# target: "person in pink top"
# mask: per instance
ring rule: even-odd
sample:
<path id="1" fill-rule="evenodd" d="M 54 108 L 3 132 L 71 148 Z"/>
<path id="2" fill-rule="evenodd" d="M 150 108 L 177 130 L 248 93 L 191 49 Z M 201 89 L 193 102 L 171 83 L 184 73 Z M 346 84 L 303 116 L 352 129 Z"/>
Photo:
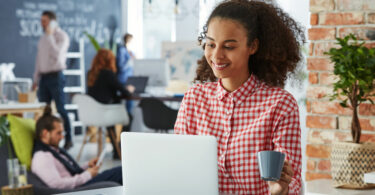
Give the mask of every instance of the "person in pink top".
<path id="1" fill-rule="evenodd" d="M 36 139 L 34 144 L 31 171 L 36 175 L 48 186 L 52 188 L 65 189 L 72 189 L 76 187 L 101 181 L 113 181 L 122 185 L 122 172 L 121 167 L 116 167 L 100 173 L 98 171 L 100 166 L 96 165 L 98 158 L 94 158 L 87 163 L 81 166 L 63 149 L 59 147 L 59 142 L 64 138 L 63 133 L 63 127 L 62 120 L 56 117 L 51 114 L 51 108 L 47 106 L 42 117 L 37 120 L 36 127 Z"/>
<path id="2" fill-rule="evenodd" d="M 198 63 L 196 80 L 197 84 L 186 92 L 180 108 L 175 126 L 175 134 L 211 135 L 216 137 L 218 145 L 218 166 L 219 188 L 220 193 L 239 194 L 279 195 L 290 194 L 299 194 L 301 187 L 301 135 L 298 106 L 292 95 L 283 89 L 287 77 L 294 72 L 298 63 L 301 59 L 300 48 L 305 40 L 303 29 L 290 17 L 279 8 L 260 1 L 236 0 L 229 0 L 221 3 L 213 10 L 198 40 L 203 43 L 204 55 Z M 286 157 L 281 177 L 278 181 L 272 182 L 263 181 L 260 176 L 257 160 L 257 152 L 266 150 L 274 150 L 284 153 Z"/>

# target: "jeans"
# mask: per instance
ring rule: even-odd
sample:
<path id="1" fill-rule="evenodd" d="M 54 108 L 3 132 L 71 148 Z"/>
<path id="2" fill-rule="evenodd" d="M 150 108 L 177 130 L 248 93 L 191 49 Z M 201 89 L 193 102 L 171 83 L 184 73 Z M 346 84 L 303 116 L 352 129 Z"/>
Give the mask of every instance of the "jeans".
<path id="1" fill-rule="evenodd" d="M 84 184 L 83 185 L 83 186 L 86 185 L 98 182 L 105 181 L 111 181 L 116 182 L 122 185 L 123 181 L 122 180 L 122 170 L 121 166 L 119 166 L 105 171 L 101 173 L 94 177 L 90 180 Z"/>
<path id="2" fill-rule="evenodd" d="M 45 74 L 42 75 L 39 83 L 38 96 L 40 102 L 45 102 L 49 105 L 53 99 L 54 100 L 56 105 L 57 110 L 64 122 L 65 136 L 65 140 L 67 141 L 71 141 L 71 128 L 69 119 L 67 113 L 64 106 L 65 104 L 65 98 L 64 94 L 63 89 L 65 85 L 65 78 L 62 72 L 61 71 L 53 73 Z"/>

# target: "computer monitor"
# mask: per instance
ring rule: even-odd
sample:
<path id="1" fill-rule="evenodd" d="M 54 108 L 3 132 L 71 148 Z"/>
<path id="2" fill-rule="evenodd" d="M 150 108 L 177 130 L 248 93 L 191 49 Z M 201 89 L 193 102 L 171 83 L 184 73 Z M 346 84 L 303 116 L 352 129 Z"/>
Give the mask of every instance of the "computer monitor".
<path id="1" fill-rule="evenodd" d="M 135 60 L 134 61 L 134 76 L 145 76 L 149 78 L 148 81 L 148 86 L 159 87 L 164 87 L 168 86 L 168 84 L 170 77 L 170 72 L 169 65 L 166 59 L 137 59 Z"/>

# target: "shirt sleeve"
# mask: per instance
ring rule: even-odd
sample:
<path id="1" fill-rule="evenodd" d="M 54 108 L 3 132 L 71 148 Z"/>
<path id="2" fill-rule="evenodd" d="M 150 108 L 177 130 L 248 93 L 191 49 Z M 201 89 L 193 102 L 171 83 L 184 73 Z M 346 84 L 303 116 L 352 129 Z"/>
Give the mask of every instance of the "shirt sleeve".
<path id="1" fill-rule="evenodd" d="M 65 33 L 61 31 L 58 31 L 53 34 L 47 36 L 47 40 L 48 48 L 53 52 L 50 52 L 50 56 L 55 62 L 62 61 L 66 58 L 66 54 L 68 50 L 69 46 L 69 38 L 66 33 Z"/>
<path id="2" fill-rule="evenodd" d="M 298 195 L 301 188 L 301 145 L 300 141 L 301 137 L 301 132 L 299 120 L 299 115 L 298 106 L 294 98 L 290 97 L 286 97 L 277 105 L 275 122 L 273 128 L 273 136 L 272 140 L 274 145 L 274 150 L 281 152 L 286 154 L 286 160 L 290 163 L 293 170 L 294 174 L 292 181 L 289 185 L 289 194 Z"/>
<path id="3" fill-rule="evenodd" d="M 39 51 L 38 50 L 35 62 L 35 68 L 33 78 L 33 83 L 35 83 L 35 84 L 39 83 L 40 75 L 39 65 L 40 63 L 40 55 L 41 55 Z"/>
<path id="4" fill-rule="evenodd" d="M 32 165 L 31 168 L 33 173 L 37 175 L 40 179 L 50 187 L 54 188 L 63 189 L 72 189 L 87 182 L 87 181 L 91 179 L 91 174 L 87 170 L 80 174 L 77 174 L 73 176 L 67 177 L 61 177 L 61 176 L 55 162 L 55 158 L 51 153 L 39 151 L 34 154 L 32 161 Z M 48 170 L 45 168 L 48 167 Z"/>

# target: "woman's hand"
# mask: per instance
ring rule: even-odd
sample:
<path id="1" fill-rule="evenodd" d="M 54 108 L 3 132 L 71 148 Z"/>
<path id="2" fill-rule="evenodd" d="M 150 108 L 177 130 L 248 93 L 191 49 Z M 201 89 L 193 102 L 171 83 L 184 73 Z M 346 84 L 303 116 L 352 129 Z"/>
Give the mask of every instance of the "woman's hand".
<path id="1" fill-rule="evenodd" d="M 127 85 L 126 88 L 130 93 L 134 93 L 135 89 L 136 88 L 132 85 Z"/>
<path id="2" fill-rule="evenodd" d="M 281 195 L 288 194 L 288 188 L 289 184 L 292 180 L 294 173 L 292 168 L 288 161 L 285 161 L 283 167 L 283 168 L 280 179 L 278 181 L 272 182 L 274 181 L 269 181 L 268 183 L 271 195 Z"/>

